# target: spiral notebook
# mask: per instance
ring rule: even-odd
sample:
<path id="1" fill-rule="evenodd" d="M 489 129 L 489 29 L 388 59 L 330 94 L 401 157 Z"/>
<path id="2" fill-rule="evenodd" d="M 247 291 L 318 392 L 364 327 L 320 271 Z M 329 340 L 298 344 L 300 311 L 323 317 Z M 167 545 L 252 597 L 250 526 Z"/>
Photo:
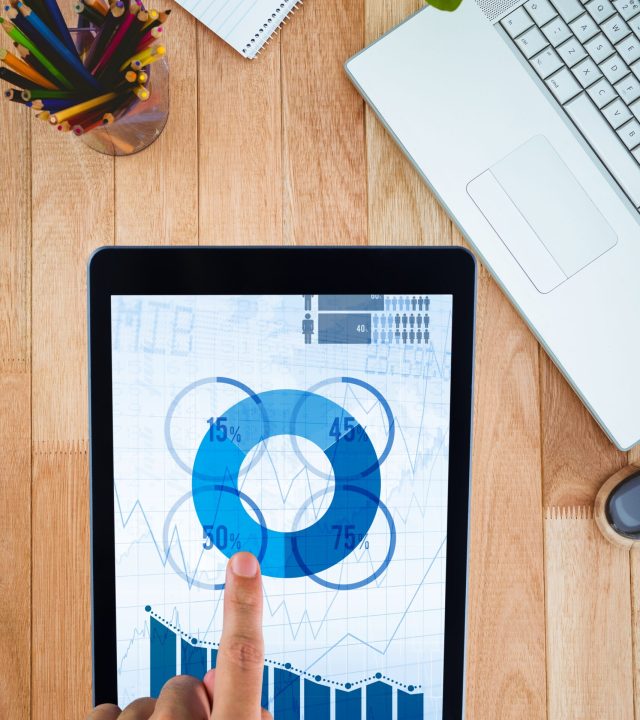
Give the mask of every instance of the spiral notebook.
<path id="1" fill-rule="evenodd" d="M 252 59 L 256 56 L 287 17 L 303 0 L 177 0 L 181 5 L 201 22 L 248 59 Z"/>

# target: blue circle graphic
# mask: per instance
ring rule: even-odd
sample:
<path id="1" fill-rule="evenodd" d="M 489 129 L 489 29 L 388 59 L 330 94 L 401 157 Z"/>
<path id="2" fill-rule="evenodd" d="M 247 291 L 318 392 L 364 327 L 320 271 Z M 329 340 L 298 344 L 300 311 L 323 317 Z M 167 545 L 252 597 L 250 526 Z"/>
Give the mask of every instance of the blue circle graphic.
<path id="1" fill-rule="evenodd" d="M 239 548 L 262 556 L 261 570 L 265 576 L 287 578 L 301 577 L 321 572 L 343 560 L 357 547 L 357 539 L 366 536 L 379 508 L 381 483 L 378 457 L 366 430 L 360 426 L 344 428 L 342 421 L 347 412 L 333 401 L 311 392 L 283 389 L 266 392 L 244 399 L 224 412 L 202 440 L 195 459 L 192 477 L 193 499 L 198 518 L 218 549 L 230 558 Z M 246 512 L 240 500 L 238 477 L 243 461 L 253 448 L 278 435 L 300 436 L 318 445 L 331 463 L 335 482 L 333 498 L 326 512 L 313 525 L 291 532 L 283 532 L 267 529 Z"/>

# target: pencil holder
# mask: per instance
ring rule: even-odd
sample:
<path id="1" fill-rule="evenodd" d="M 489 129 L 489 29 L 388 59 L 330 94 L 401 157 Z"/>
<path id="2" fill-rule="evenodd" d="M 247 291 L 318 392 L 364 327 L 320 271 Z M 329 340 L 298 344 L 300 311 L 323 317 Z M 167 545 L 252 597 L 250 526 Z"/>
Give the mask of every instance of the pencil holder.
<path id="1" fill-rule="evenodd" d="M 112 156 L 126 156 L 135 154 L 151 145 L 160 135 L 164 129 L 168 119 L 169 107 L 169 70 L 166 56 L 145 69 L 148 75 L 147 89 L 151 92 L 147 101 L 136 100 L 118 115 L 113 123 L 96 128 L 81 135 L 80 139 L 89 147 L 98 152 Z M 92 38 L 91 30 L 84 28 L 74 28 L 76 45 L 80 48 L 86 42 L 90 43 Z"/>

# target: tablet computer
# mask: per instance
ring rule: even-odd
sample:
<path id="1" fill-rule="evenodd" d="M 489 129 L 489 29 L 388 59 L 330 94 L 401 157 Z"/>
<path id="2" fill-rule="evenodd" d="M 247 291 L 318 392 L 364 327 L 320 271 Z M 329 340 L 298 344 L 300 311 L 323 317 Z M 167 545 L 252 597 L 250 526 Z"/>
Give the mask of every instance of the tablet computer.
<path id="1" fill-rule="evenodd" d="M 279 720 L 417 720 L 461 717 L 463 705 L 475 269 L 472 255 L 461 249 L 427 248 L 106 248 L 93 255 L 89 267 L 92 568 L 94 701 L 127 704 L 138 696 L 157 696 L 166 679 L 181 673 L 202 677 L 216 662 L 221 627 L 225 564 L 237 549 L 251 551 L 260 559 L 263 577 L 265 649 L 262 703 Z"/>

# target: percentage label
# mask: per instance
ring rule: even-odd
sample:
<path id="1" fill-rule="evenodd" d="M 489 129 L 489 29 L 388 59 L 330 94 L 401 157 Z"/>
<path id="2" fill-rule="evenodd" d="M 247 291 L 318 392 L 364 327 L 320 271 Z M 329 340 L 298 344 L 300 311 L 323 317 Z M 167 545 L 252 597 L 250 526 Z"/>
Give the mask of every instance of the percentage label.
<path id="1" fill-rule="evenodd" d="M 221 416 L 217 418 L 210 417 L 207 421 L 209 425 L 209 439 L 211 442 L 216 441 L 223 442 L 229 439 L 233 442 L 240 443 L 242 438 L 240 432 L 240 427 L 226 424 L 228 419 L 226 416 Z"/>
<path id="2" fill-rule="evenodd" d="M 214 546 L 223 551 L 229 548 L 233 548 L 237 550 L 241 550 L 241 540 L 239 534 L 229 531 L 227 527 L 223 525 L 203 525 L 203 537 L 205 541 L 202 546 L 206 550 L 211 550 Z"/>
<path id="3" fill-rule="evenodd" d="M 366 436 L 366 427 L 360 426 L 353 417 L 349 416 L 342 418 L 342 424 L 338 416 L 333 421 L 329 433 L 330 436 L 334 437 L 338 440 L 342 439 L 348 442 L 356 440 L 363 441 Z"/>
<path id="4" fill-rule="evenodd" d="M 332 525 L 330 528 L 336 532 L 334 547 L 336 550 L 343 543 L 344 548 L 348 550 L 354 550 L 357 545 L 361 548 L 369 549 L 369 542 L 367 538 L 367 533 L 355 533 L 355 525 L 346 524 L 348 525 Z"/>

